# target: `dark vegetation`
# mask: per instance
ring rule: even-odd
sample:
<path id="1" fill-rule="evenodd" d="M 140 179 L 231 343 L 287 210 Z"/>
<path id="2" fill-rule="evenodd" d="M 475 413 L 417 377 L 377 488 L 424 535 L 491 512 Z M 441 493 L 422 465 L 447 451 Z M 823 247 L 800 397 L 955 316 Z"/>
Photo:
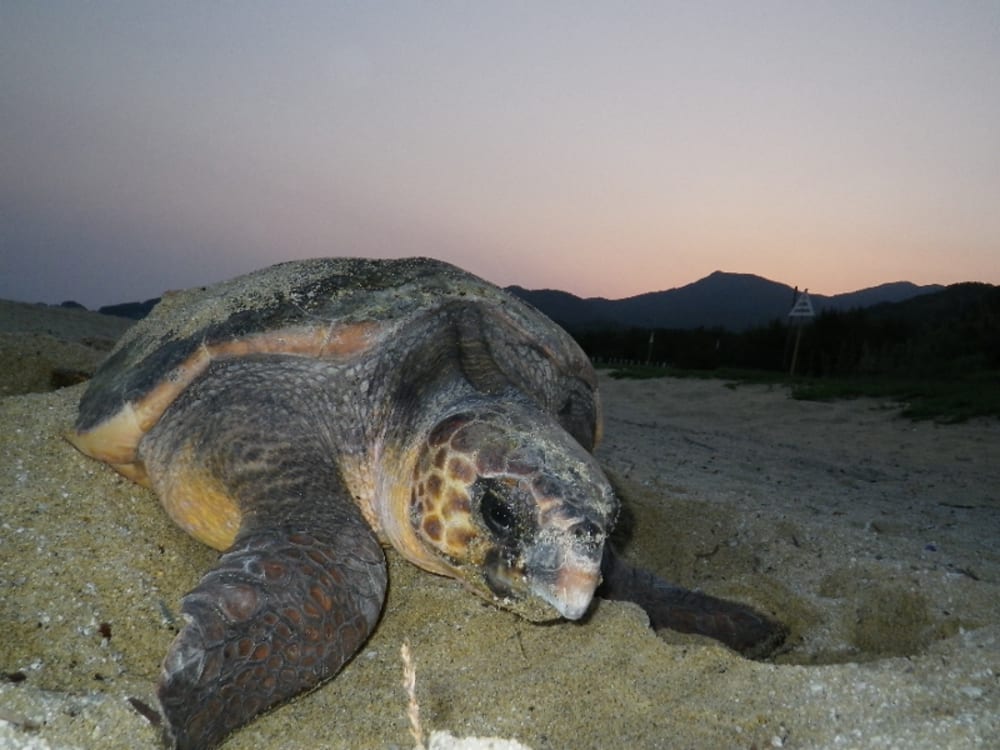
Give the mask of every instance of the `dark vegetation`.
<path id="1" fill-rule="evenodd" d="M 740 382 L 788 383 L 794 398 L 817 399 L 869 396 L 900 401 L 907 417 L 957 421 L 976 416 L 1000 416 L 1000 287 L 970 283 L 957 285 L 902 301 L 843 311 L 825 310 L 802 328 L 794 375 L 790 374 L 797 330 L 782 320 L 736 333 L 722 328 L 681 330 L 640 328 L 594 329 L 575 331 L 574 336 L 598 365 L 615 367 L 619 376 L 638 377 L 669 375 L 721 377 Z"/>

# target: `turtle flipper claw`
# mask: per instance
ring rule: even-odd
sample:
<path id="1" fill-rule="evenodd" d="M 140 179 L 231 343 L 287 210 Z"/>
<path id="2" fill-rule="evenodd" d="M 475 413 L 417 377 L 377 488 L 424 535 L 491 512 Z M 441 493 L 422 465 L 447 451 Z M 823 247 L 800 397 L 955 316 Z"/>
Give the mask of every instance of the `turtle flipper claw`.
<path id="1" fill-rule="evenodd" d="M 645 610 L 654 630 L 667 629 L 707 636 L 719 641 L 749 658 L 759 659 L 769 657 L 783 644 L 788 632 L 786 627 L 748 606 L 672 585 L 649 571 L 634 566 L 623 559 L 608 545 L 605 550 L 602 566 L 603 583 L 596 593 L 606 599 L 633 601 Z"/>
<path id="2" fill-rule="evenodd" d="M 178 750 L 204 750 L 221 742 L 228 734 L 258 714 L 334 676 L 364 642 L 377 621 L 384 597 L 386 574 L 384 558 L 375 539 L 351 539 L 349 555 L 313 535 L 270 530 L 243 537 L 220 558 L 219 562 L 183 600 L 182 613 L 187 623 L 175 639 L 165 659 L 157 694 L 166 720 L 167 744 Z"/>

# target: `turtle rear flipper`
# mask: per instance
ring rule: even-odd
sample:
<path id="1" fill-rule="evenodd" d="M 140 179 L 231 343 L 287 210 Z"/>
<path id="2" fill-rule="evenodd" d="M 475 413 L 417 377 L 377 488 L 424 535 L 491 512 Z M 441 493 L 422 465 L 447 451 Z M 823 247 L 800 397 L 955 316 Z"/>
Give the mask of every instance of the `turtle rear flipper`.
<path id="1" fill-rule="evenodd" d="M 260 713 L 333 677 L 368 637 L 378 620 L 386 585 L 385 555 L 358 515 L 355 523 L 337 531 L 339 538 L 285 528 L 262 530 L 240 536 L 219 562 L 183 600 L 182 613 L 188 622 L 167 651 L 157 695 L 167 722 L 167 742 L 177 750 L 209 748 Z"/>
<path id="2" fill-rule="evenodd" d="M 608 543 L 605 548 L 602 564 L 603 581 L 596 594 L 606 599 L 630 601 L 645 609 L 654 630 L 667 629 L 707 636 L 719 641 L 749 658 L 761 659 L 771 655 L 782 645 L 788 633 L 785 626 L 744 605 L 672 585 L 651 572 L 632 565 L 617 554 Z"/>

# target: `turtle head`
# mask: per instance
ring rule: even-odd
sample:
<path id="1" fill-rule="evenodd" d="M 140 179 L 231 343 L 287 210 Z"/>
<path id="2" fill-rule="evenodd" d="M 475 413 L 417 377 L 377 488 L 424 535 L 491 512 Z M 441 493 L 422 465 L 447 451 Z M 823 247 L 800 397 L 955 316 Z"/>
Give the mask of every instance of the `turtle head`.
<path id="1" fill-rule="evenodd" d="M 595 460 L 554 420 L 523 404 L 503 405 L 455 412 L 431 428 L 413 454 L 414 466 L 409 497 L 408 522 L 415 540 L 422 548 L 418 564 L 463 580 L 475 592 L 531 620 L 578 619 L 586 612 L 598 583 L 604 542 L 617 515 L 617 498 Z"/>

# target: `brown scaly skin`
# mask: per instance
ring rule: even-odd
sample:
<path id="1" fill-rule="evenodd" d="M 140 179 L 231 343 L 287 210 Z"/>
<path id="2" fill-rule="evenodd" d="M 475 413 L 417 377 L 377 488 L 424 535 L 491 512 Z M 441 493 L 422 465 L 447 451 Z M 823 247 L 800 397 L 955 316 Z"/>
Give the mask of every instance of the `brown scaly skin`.
<path id="1" fill-rule="evenodd" d="M 536 622 L 560 616 L 576 620 L 585 613 L 600 578 L 602 546 L 618 512 L 617 501 L 595 460 L 552 419 L 510 396 L 457 412 L 436 425 L 419 445 L 409 506 L 409 522 L 425 548 L 435 551 L 441 560 L 447 560 L 445 573 L 465 581 L 469 589 Z"/>
<path id="2" fill-rule="evenodd" d="M 364 533 L 359 516 L 344 524 L 341 533 L 361 532 L 361 540 L 328 538 L 316 533 L 295 532 L 288 527 L 244 534 L 182 602 L 182 614 L 188 623 L 174 641 L 165 659 L 157 694 L 167 722 L 168 743 L 177 748 L 209 748 L 256 715 L 332 677 L 365 641 L 378 620 L 386 583 L 384 557 L 378 545 Z"/>
<path id="3" fill-rule="evenodd" d="M 750 655 L 764 655 L 784 638 L 784 628 L 749 608 L 672 586 L 622 561 L 605 541 L 618 515 L 618 501 L 591 453 L 600 437 L 600 417 L 594 372 L 571 339 L 536 312 L 460 270 L 429 260 L 373 262 L 329 259 L 281 266 L 182 298 L 133 332 L 96 378 L 83 400 L 73 443 L 156 491 L 168 513 L 191 534 L 225 553 L 182 602 L 183 626 L 165 659 L 158 690 L 169 746 L 183 750 L 211 748 L 254 716 L 332 677 L 361 646 L 377 623 L 386 588 L 386 567 L 380 544 L 392 546 L 419 567 L 462 580 L 471 591 L 532 620 L 577 619 L 585 614 L 600 583 L 602 596 L 635 601 L 647 611 L 653 626 L 703 633 Z M 268 297 L 265 309 L 240 311 L 239 305 L 255 299 L 256 279 L 274 275 L 291 289 Z M 226 300 L 222 314 L 200 306 Z M 188 333 L 188 320 L 203 328 Z"/>
<path id="4" fill-rule="evenodd" d="M 332 677 L 365 641 L 379 619 L 388 580 L 384 555 L 331 458 L 324 434 L 313 427 L 310 410 L 318 407 L 321 394 L 296 388 L 294 364 L 273 360 L 222 363 L 184 393 L 143 440 L 139 451 L 156 489 L 165 495 L 176 473 L 210 474 L 240 506 L 242 521 L 236 540 L 181 604 L 186 624 L 166 654 L 157 693 L 165 716 L 168 745 L 179 750 L 209 748 L 261 712 Z M 266 381 L 269 397 L 262 400 L 260 389 Z"/>

